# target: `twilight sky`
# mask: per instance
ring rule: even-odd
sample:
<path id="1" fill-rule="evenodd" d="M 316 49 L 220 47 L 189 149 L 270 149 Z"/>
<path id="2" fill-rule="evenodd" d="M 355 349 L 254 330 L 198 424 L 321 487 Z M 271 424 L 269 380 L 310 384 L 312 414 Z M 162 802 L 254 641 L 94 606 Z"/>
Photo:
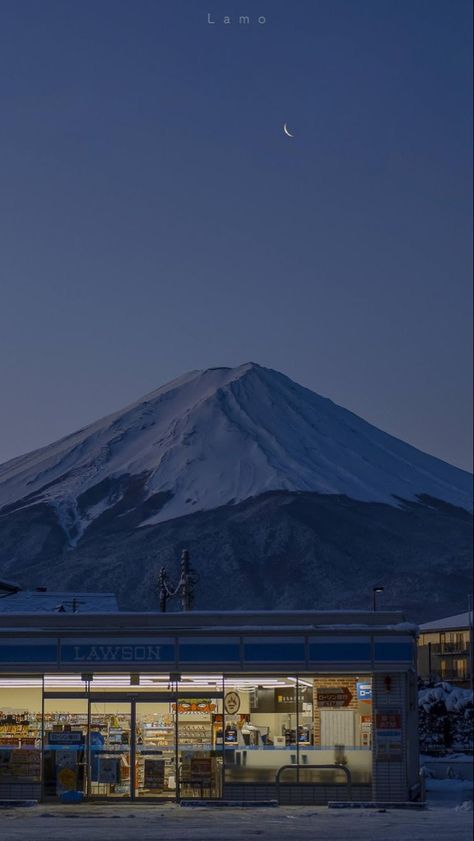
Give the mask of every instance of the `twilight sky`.
<path id="1" fill-rule="evenodd" d="M 1 0 L 0 15 L 0 461 L 45 444 L 125 404 L 189 369 L 254 361 L 278 369 L 417 447 L 468 469 L 471 463 L 471 0 L 71 0 Z M 285 119 L 296 136 L 292 141 L 281 132 Z M 239 26 L 237 16 L 247 14 L 255 22 Z"/>

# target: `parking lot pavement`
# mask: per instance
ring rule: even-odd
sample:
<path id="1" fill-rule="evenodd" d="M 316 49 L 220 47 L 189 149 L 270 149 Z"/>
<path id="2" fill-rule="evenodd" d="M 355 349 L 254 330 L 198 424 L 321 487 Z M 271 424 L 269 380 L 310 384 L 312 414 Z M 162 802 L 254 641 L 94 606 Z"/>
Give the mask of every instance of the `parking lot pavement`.
<path id="1" fill-rule="evenodd" d="M 186 809 L 173 804 L 132 806 L 123 804 L 115 805 L 83 804 L 79 807 L 41 805 L 28 808 L 1 810 L 0 815 L 0 841 L 134 841 L 250 841 L 254 839 L 282 841 L 347 841 L 352 837 L 370 841 L 467 841 L 472 838 L 472 812 L 469 806 L 420 810 L 332 810 L 325 807 L 228 808 L 200 808 Z"/>

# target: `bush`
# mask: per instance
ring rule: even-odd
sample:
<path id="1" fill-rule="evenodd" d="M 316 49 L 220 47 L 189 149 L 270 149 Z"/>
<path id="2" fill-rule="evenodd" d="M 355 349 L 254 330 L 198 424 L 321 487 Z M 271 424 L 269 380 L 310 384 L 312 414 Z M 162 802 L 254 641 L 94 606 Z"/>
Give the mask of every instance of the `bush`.
<path id="1" fill-rule="evenodd" d="M 420 689 L 418 695 L 419 717 L 419 735 L 421 750 L 427 752 L 431 750 L 449 750 L 453 747 L 458 750 L 473 750 L 473 728 L 474 722 L 473 691 L 454 687 L 450 684 L 443 682 L 431 687 Z"/>

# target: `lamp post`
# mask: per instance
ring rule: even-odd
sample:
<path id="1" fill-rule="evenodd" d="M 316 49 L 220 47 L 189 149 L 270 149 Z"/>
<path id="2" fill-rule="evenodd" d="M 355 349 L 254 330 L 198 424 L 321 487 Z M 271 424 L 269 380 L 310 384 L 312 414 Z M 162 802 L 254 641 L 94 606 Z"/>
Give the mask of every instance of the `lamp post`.
<path id="1" fill-rule="evenodd" d="M 379 593 L 383 593 L 384 591 L 384 587 L 374 587 L 372 588 L 373 598 L 373 611 L 375 612 L 377 609 L 377 594 Z"/>

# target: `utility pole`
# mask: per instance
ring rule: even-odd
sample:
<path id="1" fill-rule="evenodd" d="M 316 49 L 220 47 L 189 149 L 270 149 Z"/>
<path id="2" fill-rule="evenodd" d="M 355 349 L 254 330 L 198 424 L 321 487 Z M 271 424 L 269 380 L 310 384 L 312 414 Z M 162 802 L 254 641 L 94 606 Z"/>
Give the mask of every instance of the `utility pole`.
<path id="1" fill-rule="evenodd" d="M 167 603 L 170 598 L 180 597 L 182 610 L 186 612 L 191 610 L 194 602 L 194 588 L 199 579 L 190 562 L 189 550 L 183 550 L 181 556 L 179 581 L 174 588 L 168 578 L 166 568 L 162 567 L 159 576 L 158 583 L 160 602 L 160 611 L 165 612 L 167 608 Z"/>
<path id="2" fill-rule="evenodd" d="M 160 609 L 161 612 L 166 612 L 166 608 L 169 595 L 169 591 L 167 585 L 167 577 L 166 570 L 163 566 L 160 571 L 158 583 L 159 587 Z"/>
<path id="3" fill-rule="evenodd" d="M 181 598 L 182 610 L 187 611 L 191 610 L 194 597 L 193 586 L 195 582 L 193 578 L 189 554 L 188 550 L 183 550 L 181 558 L 181 573 L 179 585 Z"/>

